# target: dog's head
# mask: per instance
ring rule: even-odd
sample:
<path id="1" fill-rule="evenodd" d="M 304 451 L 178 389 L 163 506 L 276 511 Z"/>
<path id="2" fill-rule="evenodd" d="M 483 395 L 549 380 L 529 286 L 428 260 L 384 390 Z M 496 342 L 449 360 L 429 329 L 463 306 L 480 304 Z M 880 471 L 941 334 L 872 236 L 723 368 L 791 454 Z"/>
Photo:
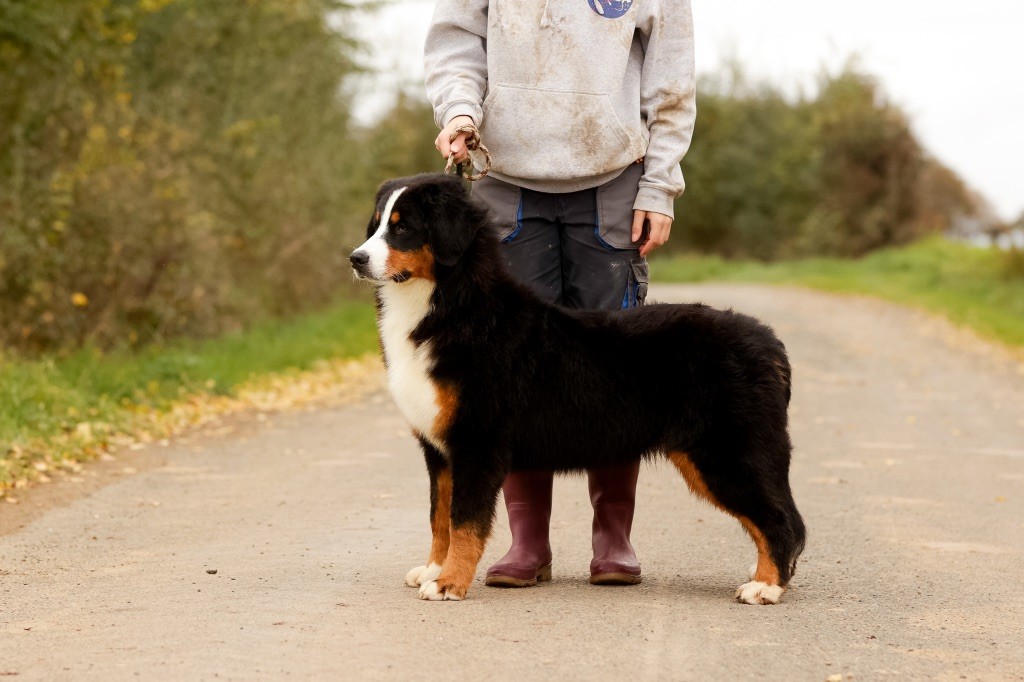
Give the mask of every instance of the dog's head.
<path id="1" fill-rule="evenodd" d="M 377 193 L 375 210 L 367 228 L 367 240 L 351 254 L 350 260 L 357 277 L 379 283 L 390 282 L 404 282 L 414 278 L 436 280 L 438 268 L 453 267 L 465 251 L 484 222 L 485 211 L 471 201 L 461 180 L 455 176 L 432 174 L 392 180 L 384 183 Z"/>

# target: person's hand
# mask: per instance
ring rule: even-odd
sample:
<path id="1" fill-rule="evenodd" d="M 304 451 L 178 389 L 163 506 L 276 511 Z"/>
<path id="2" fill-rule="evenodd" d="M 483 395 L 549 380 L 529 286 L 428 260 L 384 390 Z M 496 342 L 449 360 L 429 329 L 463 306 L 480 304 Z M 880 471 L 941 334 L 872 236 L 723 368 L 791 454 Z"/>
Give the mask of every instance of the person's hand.
<path id="1" fill-rule="evenodd" d="M 455 163 L 464 163 L 469 159 L 465 141 L 467 133 L 461 133 L 450 141 L 451 133 L 457 128 L 464 125 L 474 125 L 473 119 L 468 116 L 463 115 L 454 117 L 435 139 L 435 146 L 446 161 L 450 154 L 454 154 Z"/>
<path id="2" fill-rule="evenodd" d="M 632 240 L 635 244 L 641 239 L 645 220 L 649 223 L 650 229 L 647 239 L 640 246 L 640 256 L 645 257 L 668 241 L 673 218 L 667 215 L 651 211 L 635 210 L 632 228 Z"/>

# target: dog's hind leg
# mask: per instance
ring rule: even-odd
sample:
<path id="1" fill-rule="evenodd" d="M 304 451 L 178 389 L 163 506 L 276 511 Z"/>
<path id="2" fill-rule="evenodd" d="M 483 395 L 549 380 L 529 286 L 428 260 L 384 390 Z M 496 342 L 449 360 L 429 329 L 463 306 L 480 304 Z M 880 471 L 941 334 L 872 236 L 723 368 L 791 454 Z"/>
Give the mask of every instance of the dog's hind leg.
<path id="1" fill-rule="evenodd" d="M 758 552 L 757 563 L 748 582 L 738 588 L 735 596 L 739 601 L 750 604 L 778 604 L 795 568 L 796 560 L 803 548 L 805 534 L 804 525 L 793 500 L 788 483 L 788 447 L 787 443 L 783 471 L 751 472 L 738 484 L 734 478 L 741 475 L 739 471 L 731 472 L 732 476 L 710 475 L 706 467 L 701 467 L 689 453 L 669 452 L 667 457 L 680 472 L 693 492 L 723 511 L 737 518 L 754 542 Z M 702 458 L 702 462 L 711 462 L 711 458 Z"/>
<path id="2" fill-rule="evenodd" d="M 411 587 L 418 587 L 437 578 L 448 551 L 450 539 L 450 514 L 452 485 L 451 470 L 443 455 L 427 441 L 421 438 L 420 442 L 423 450 L 430 479 L 430 522 L 432 534 L 431 548 L 426 564 L 413 568 L 406 574 L 405 583 Z"/>
<path id="3" fill-rule="evenodd" d="M 497 495 L 507 472 L 505 468 L 496 469 L 482 466 L 480 462 L 489 462 L 488 457 L 476 453 L 469 456 L 470 460 L 454 458 L 451 470 L 452 478 L 450 523 L 448 551 L 436 580 L 423 583 L 420 588 L 420 598 L 433 601 L 449 600 L 454 601 L 464 599 L 471 584 L 491 530 Z"/>

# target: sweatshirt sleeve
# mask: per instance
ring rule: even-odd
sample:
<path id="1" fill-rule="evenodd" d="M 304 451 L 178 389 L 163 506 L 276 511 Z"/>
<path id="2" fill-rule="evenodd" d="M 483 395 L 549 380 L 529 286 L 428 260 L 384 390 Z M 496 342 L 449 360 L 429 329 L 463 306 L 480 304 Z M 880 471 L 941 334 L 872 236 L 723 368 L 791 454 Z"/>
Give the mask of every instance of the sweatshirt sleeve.
<path id="1" fill-rule="evenodd" d="M 443 129 L 456 115 L 469 115 L 478 126 L 482 119 L 482 105 L 487 85 L 487 67 L 486 42 L 488 0 L 437 0 L 424 47 L 425 80 L 427 95 L 433 107 L 436 124 Z"/>
<path id="2" fill-rule="evenodd" d="M 685 184 L 679 164 L 690 145 L 696 114 L 696 99 L 693 26 L 690 0 L 656 0 L 642 3 L 644 14 L 638 21 L 644 55 L 641 77 L 641 113 L 650 133 L 648 149 L 645 158 L 645 169 L 633 209 L 657 212 L 672 216 L 674 199 L 682 194 Z"/>

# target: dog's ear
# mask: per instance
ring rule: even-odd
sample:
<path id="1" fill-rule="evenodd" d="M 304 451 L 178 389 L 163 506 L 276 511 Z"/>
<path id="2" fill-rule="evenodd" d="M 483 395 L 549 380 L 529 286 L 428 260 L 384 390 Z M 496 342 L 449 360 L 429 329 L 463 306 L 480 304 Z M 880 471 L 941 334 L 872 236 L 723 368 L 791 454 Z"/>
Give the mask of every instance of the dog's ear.
<path id="1" fill-rule="evenodd" d="M 485 212 L 473 202 L 460 180 L 452 176 L 444 178 L 424 188 L 424 200 L 431 239 L 431 248 L 436 262 L 447 267 L 454 266 L 470 245 L 484 222 Z"/>

